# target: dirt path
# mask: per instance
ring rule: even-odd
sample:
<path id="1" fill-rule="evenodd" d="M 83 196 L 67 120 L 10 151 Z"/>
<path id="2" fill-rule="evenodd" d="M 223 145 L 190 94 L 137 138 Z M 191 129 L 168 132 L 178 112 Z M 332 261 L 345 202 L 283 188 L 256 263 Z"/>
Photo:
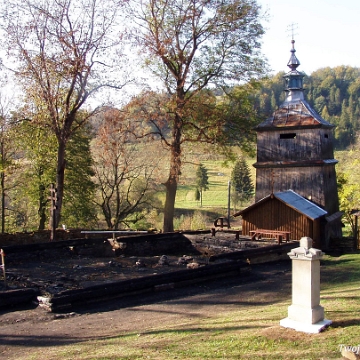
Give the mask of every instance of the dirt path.
<path id="1" fill-rule="evenodd" d="M 152 294 L 141 298 L 130 298 L 76 310 L 72 313 L 66 314 L 56 314 L 48 313 L 39 307 L 32 309 L 9 312 L 0 312 L 0 359 L 20 359 L 24 354 L 28 355 L 42 347 L 75 343 L 97 338 L 114 336 L 124 333 L 141 333 L 156 328 L 185 323 L 189 319 L 210 317 L 216 314 L 249 305 L 272 303 L 280 300 L 284 297 L 290 297 L 291 287 L 291 265 L 289 261 L 268 265 L 259 265 L 253 266 L 248 276 L 241 278 L 235 278 L 197 285 L 190 287 Z"/>

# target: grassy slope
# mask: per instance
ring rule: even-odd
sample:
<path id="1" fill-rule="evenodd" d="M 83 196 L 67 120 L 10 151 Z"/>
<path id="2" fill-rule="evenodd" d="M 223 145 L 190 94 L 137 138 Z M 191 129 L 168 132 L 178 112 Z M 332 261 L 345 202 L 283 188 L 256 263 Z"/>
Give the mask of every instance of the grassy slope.
<path id="1" fill-rule="evenodd" d="M 238 311 L 224 311 L 216 314 L 210 313 L 208 317 L 202 318 L 195 317 L 178 323 L 145 330 L 140 333 L 121 333 L 118 337 L 94 340 L 84 343 L 49 348 L 45 350 L 47 359 L 155 359 L 159 360 L 178 359 L 330 359 L 341 358 L 339 347 L 342 343 L 353 347 L 359 345 L 360 323 L 359 307 L 360 254 L 344 255 L 339 258 L 325 257 L 322 268 L 322 285 L 321 302 L 326 312 L 326 318 L 333 321 L 333 325 L 320 334 L 306 334 L 279 327 L 279 320 L 287 316 L 287 308 L 292 299 L 286 297 L 282 302 L 264 306 L 263 304 L 249 302 L 247 306 L 240 306 Z M 38 354 L 29 358 L 37 359 Z"/>
<path id="2" fill-rule="evenodd" d="M 195 211 L 199 211 L 208 215 L 210 221 L 219 216 L 226 216 L 228 203 L 228 182 L 231 177 L 231 172 L 234 164 L 229 162 L 226 166 L 220 156 L 215 156 L 216 160 L 212 160 L 212 155 L 191 154 L 187 156 L 187 162 L 185 161 L 183 167 L 182 175 L 179 182 L 176 200 L 176 218 L 183 214 L 191 214 Z M 339 161 L 337 167 L 337 171 L 347 172 L 351 174 L 350 179 L 351 183 L 357 182 L 360 175 L 359 171 L 354 171 L 354 162 L 358 157 L 356 152 L 338 151 L 334 155 Z M 203 193 L 203 206 L 201 209 L 199 201 L 195 201 L 195 185 L 196 179 L 195 174 L 197 166 L 200 162 L 207 168 L 209 177 L 209 189 Z M 248 157 L 247 161 L 251 174 L 254 186 L 255 184 L 256 174 L 255 169 L 252 165 L 255 163 L 256 159 Z M 231 213 L 240 209 L 234 209 L 231 203 Z M 251 202 L 247 204 L 242 204 L 242 208 L 250 205 Z M 164 193 L 160 197 L 164 200 Z"/>
<path id="3" fill-rule="evenodd" d="M 225 164 L 223 159 L 219 157 L 215 159 L 210 155 L 197 155 L 187 156 L 187 162 L 184 162 L 181 176 L 178 187 L 175 206 L 176 208 L 176 217 L 179 218 L 182 214 L 186 216 L 192 216 L 194 212 L 203 213 L 207 218 L 207 227 L 218 217 L 227 215 L 228 201 L 228 184 L 234 164 L 232 163 Z M 195 200 L 196 182 L 196 170 L 199 163 L 201 163 L 207 168 L 209 179 L 209 189 L 203 192 L 203 196 L 202 207 L 200 207 L 200 202 Z M 252 165 L 256 161 L 250 158 L 247 160 L 251 173 L 255 185 L 255 170 Z M 234 205 L 230 203 L 231 213 L 240 209 L 238 208 L 234 209 Z M 238 222 L 234 219 L 231 225 L 236 227 Z M 164 194 L 160 194 L 160 198 L 164 201 Z M 250 204 L 242 204 L 243 207 Z M 175 227 L 178 225 L 175 220 Z"/>
<path id="4" fill-rule="evenodd" d="M 195 200 L 195 185 L 196 179 L 195 174 L 198 162 L 201 162 L 207 168 L 209 177 L 209 189 L 203 195 L 203 208 L 216 208 L 227 209 L 228 189 L 228 182 L 231 176 L 231 172 L 234 165 L 232 162 L 226 165 L 220 157 L 216 160 L 211 160 L 211 155 L 205 156 L 195 155 L 188 157 L 189 162 L 184 164 L 182 174 L 178 188 L 176 200 L 176 207 L 183 209 L 200 209 L 199 202 Z M 354 167 L 353 163 L 358 157 L 357 152 L 339 151 L 334 154 L 339 161 L 337 168 L 338 171 L 342 171 L 349 172 L 352 176 L 350 180 L 353 182 L 355 181 L 354 176 L 360 176 L 359 171 L 354 171 Z M 254 186 L 255 184 L 256 174 L 255 169 L 252 165 L 255 163 L 256 159 L 248 157 L 247 161 L 251 174 Z"/>

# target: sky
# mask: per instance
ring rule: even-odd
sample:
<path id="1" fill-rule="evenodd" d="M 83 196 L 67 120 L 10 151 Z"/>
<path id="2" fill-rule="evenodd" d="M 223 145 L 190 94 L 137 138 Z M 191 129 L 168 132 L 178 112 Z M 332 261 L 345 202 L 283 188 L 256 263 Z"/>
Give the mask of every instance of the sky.
<path id="1" fill-rule="evenodd" d="M 294 35 L 296 55 L 301 64 L 297 69 L 309 75 L 314 71 L 326 67 L 335 67 L 341 65 L 346 65 L 354 67 L 360 67 L 360 0 L 354 0 L 257 0 L 257 2 L 268 15 L 268 21 L 264 21 L 263 25 L 266 32 L 262 39 L 262 52 L 268 60 L 271 69 L 274 74 L 280 71 L 288 71 L 287 63 L 290 58 L 291 42 L 292 36 L 290 28 L 294 24 Z"/>

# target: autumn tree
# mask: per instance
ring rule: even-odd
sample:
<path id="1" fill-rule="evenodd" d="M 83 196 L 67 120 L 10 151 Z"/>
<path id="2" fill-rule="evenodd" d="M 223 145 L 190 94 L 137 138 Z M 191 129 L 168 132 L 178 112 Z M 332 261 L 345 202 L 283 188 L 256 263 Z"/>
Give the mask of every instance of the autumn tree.
<path id="1" fill-rule="evenodd" d="M 340 209 L 344 214 L 343 219 L 344 223 L 350 225 L 352 233 L 355 237 L 355 219 L 353 215 L 354 209 L 359 210 L 360 206 L 360 187 L 359 183 L 360 175 L 359 166 L 360 162 L 359 158 L 360 154 L 359 144 L 356 143 L 354 149 L 344 152 L 340 152 L 337 154 L 339 157 L 339 168 L 337 171 L 337 176 L 338 192 Z"/>
<path id="2" fill-rule="evenodd" d="M 96 110 L 87 112 L 85 116 L 78 116 L 79 109 L 101 89 L 107 86 L 121 89 L 118 78 L 124 71 L 117 73 L 117 77 L 113 76 L 115 69 L 115 61 L 120 64 L 121 55 L 115 52 L 120 50 L 121 37 L 119 33 L 119 16 L 122 6 L 121 0 L 61 0 L 53 1 L 31 0 L 8 0 L 2 5 L 0 26 L 3 32 L 3 48 L 8 50 L 7 57 L 4 62 L 9 68 L 13 64 L 19 65 L 13 69 L 24 91 L 26 102 L 29 110 L 33 109 L 44 114 L 42 126 L 50 128 L 55 135 L 58 143 L 56 173 L 56 185 L 59 199 L 57 205 L 56 224 L 58 224 L 63 204 L 67 143 L 77 129 L 83 125 Z"/>
<path id="3" fill-rule="evenodd" d="M 219 144 L 219 129 L 212 112 L 216 107 L 216 100 L 206 89 L 216 86 L 232 85 L 240 81 L 244 81 L 257 74 L 263 69 L 258 51 L 260 47 L 259 38 L 264 32 L 259 20 L 259 7 L 254 0 L 229 0 L 221 1 L 211 0 L 203 1 L 195 0 L 185 1 L 171 0 L 167 1 L 157 0 L 132 2 L 132 14 L 135 26 L 134 37 L 142 48 L 141 52 L 146 58 L 146 65 L 162 84 L 167 97 L 167 103 L 161 108 L 168 118 L 169 130 L 168 137 L 164 136 L 161 128 L 155 126 L 153 131 L 157 132 L 170 151 L 170 161 L 168 177 L 164 184 L 166 188 L 166 196 L 164 210 L 164 231 L 173 231 L 173 223 L 177 186 L 181 172 L 182 147 L 185 141 L 206 141 Z M 239 134 L 239 138 L 246 137 L 246 134 Z"/>
<path id="4" fill-rule="evenodd" d="M 157 172 L 157 164 L 161 158 L 156 150 L 157 145 L 149 142 L 139 141 L 133 136 L 133 132 L 128 130 L 132 127 L 131 121 L 127 120 L 122 111 L 110 107 L 94 120 L 102 125 L 97 129 L 95 138 L 92 143 L 92 149 L 97 190 L 98 195 L 95 201 L 100 208 L 108 228 L 117 230 L 121 224 L 133 224 L 143 219 L 147 211 L 159 204 L 154 195 L 154 177 Z M 151 146 L 151 156 L 149 156 Z"/>

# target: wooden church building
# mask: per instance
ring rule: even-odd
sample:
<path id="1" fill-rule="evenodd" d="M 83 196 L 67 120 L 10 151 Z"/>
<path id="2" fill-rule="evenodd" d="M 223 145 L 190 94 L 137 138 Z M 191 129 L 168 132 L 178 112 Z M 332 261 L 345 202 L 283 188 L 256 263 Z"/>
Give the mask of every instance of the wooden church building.
<path id="1" fill-rule="evenodd" d="M 323 249 L 327 248 L 331 239 L 341 237 L 341 213 L 339 207 L 335 166 L 338 161 L 334 159 L 333 142 L 333 126 L 316 113 L 304 98 L 303 81 L 304 74 L 297 70 L 300 63 L 295 55 L 294 40 L 292 40 L 291 56 L 287 65 L 291 70 L 284 75 L 285 83 L 286 99 L 270 118 L 259 124 L 255 129 L 257 133 L 257 160 L 254 166 L 256 170 L 256 185 L 255 204 L 233 216 L 243 216 L 243 235 L 256 228 L 289 231 L 291 239 L 297 240 L 304 236 L 314 237 L 316 246 Z"/>

